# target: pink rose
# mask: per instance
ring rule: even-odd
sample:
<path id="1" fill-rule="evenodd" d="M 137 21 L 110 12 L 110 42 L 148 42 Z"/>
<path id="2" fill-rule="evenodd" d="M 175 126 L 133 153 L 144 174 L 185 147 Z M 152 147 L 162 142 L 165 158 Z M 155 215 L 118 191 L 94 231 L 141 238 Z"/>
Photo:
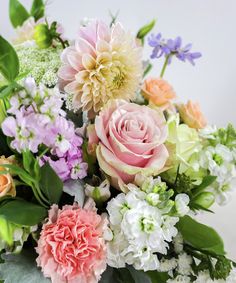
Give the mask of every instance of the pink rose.
<path id="1" fill-rule="evenodd" d="M 125 184 L 133 182 L 136 175 L 140 173 L 146 176 L 157 175 L 165 170 L 165 164 L 169 155 L 164 143 L 167 137 L 167 128 L 165 119 L 163 113 L 145 106 L 141 106 L 133 103 L 129 103 L 123 100 L 111 100 L 102 110 L 95 120 L 94 130 L 95 131 L 91 137 L 92 130 L 90 129 L 90 135 L 89 139 L 90 143 L 98 143 L 96 154 L 100 167 L 107 175 L 111 177 L 111 181 L 112 185 L 124 191 L 127 191 Z M 97 138 L 94 134 L 96 132 Z"/>
<path id="2" fill-rule="evenodd" d="M 94 202 L 89 201 L 84 209 L 82 209 L 77 205 L 69 206 L 71 205 L 64 206 L 61 211 L 57 205 L 53 205 L 50 210 L 48 222 L 44 224 L 41 233 L 36 250 L 39 255 L 37 259 L 38 266 L 41 267 L 45 277 L 51 278 L 52 283 L 78 283 L 97 283 L 99 280 L 101 275 L 106 268 L 106 250 L 103 235 L 106 225 L 106 220 L 96 213 Z"/>

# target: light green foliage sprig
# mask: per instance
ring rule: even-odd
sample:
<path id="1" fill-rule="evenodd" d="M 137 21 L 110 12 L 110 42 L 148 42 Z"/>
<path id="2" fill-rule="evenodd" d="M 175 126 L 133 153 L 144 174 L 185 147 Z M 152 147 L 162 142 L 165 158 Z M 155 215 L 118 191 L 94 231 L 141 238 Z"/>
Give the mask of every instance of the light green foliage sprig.
<path id="1" fill-rule="evenodd" d="M 20 63 L 20 73 L 27 73 L 28 76 L 32 76 L 35 80 L 37 84 L 42 83 L 48 87 L 54 87 L 58 81 L 57 72 L 61 64 L 60 57 L 61 49 L 60 47 L 44 49 L 41 49 L 35 46 L 27 47 L 23 45 L 16 46 L 16 48 Z"/>
<path id="2" fill-rule="evenodd" d="M 213 135 L 214 138 L 213 139 L 209 139 L 209 143 L 213 146 L 215 146 L 219 143 L 226 146 L 227 147 L 232 150 L 236 148 L 236 129 L 234 128 L 232 124 L 227 124 L 229 125 L 225 128 L 219 128 Z"/>

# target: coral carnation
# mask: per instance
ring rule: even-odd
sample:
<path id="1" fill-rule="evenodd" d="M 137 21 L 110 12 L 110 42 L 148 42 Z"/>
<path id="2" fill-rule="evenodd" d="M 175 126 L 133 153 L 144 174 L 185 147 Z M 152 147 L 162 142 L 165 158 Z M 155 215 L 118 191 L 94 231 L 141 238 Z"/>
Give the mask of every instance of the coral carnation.
<path id="1" fill-rule="evenodd" d="M 130 34 L 125 32 L 120 24 L 118 23 L 109 28 L 106 24 L 100 21 L 93 21 L 85 27 L 81 27 L 79 31 L 79 36 L 75 42 L 74 46 L 69 47 L 62 53 L 62 61 L 64 64 L 59 71 L 59 76 L 64 82 L 66 92 L 72 95 L 72 108 L 82 108 L 91 112 L 98 112 L 107 101 L 112 98 L 120 98 L 128 100 L 134 98 L 135 94 L 140 82 L 142 75 L 141 48 L 136 45 L 135 40 Z"/>
<path id="2" fill-rule="evenodd" d="M 96 213 L 94 204 L 91 199 L 82 210 L 78 205 L 68 206 L 70 205 L 64 206 L 61 211 L 57 205 L 53 205 L 49 213 L 49 217 L 48 222 L 43 225 L 41 235 L 36 250 L 39 255 L 37 259 L 38 266 L 41 267 L 45 276 L 51 278 L 52 283 L 61 283 L 65 282 L 70 283 L 74 283 L 78 282 L 83 283 L 93 283 L 98 282 L 102 273 L 106 267 L 106 251 L 103 236 L 103 229 L 105 226 L 105 220 Z"/>

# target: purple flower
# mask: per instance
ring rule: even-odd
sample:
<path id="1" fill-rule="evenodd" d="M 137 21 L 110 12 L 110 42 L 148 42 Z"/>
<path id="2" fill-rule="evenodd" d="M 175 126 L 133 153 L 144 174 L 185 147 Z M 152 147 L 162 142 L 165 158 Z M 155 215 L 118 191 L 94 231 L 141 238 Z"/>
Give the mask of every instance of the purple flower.
<path id="1" fill-rule="evenodd" d="M 181 37 L 177 37 L 174 39 L 162 39 L 162 37 L 160 33 L 159 32 L 156 36 L 152 34 L 148 41 L 149 44 L 153 49 L 151 56 L 152 59 L 159 58 L 163 56 L 168 57 L 168 62 L 170 65 L 172 57 L 174 56 L 183 62 L 188 61 L 193 65 L 195 65 L 195 64 L 194 60 L 199 58 L 202 56 L 201 53 L 197 52 L 191 52 L 192 44 L 188 44 L 184 46 L 182 46 L 182 41 Z"/>

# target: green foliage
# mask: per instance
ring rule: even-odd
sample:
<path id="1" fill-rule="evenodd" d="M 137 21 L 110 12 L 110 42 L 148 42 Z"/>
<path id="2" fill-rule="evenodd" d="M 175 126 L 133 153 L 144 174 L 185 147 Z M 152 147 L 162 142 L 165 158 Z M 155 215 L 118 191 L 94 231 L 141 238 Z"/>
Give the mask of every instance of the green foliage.
<path id="1" fill-rule="evenodd" d="M 219 142 L 224 145 L 231 149 L 235 148 L 236 146 L 236 131 L 232 124 L 229 124 L 226 129 L 222 128 L 221 127 L 218 131 L 218 134 Z"/>
<path id="2" fill-rule="evenodd" d="M 34 17 L 35 21 L 36 21 L 43 17 L 45 12 L 45 5 L 43 0 L 34 0 L 32 4 L 31 11 L 31 15 Z"/>
<path id="3" fill-rule="evenodd" d="M 4 155 L 6 157 L 10 156 L 12 153 L 8 145 L 6 137 L 3 133 L 1 129 L 0 130 L 0 155 Z"/>
<path id="4" fill-rule="evenodd" d="M 35 197 L 41 206 L 47 207 L 54 203 L 58 203 L 61 197 L 63 188 L 63 184 L 61 180 L 55 172 L 48 163 L 45 163 L 44 166 L 40 167 L 37 159 L 33 155 L 30 151 L 26 151 L 22 153 L 23 159 L 23 165 L 24 169 L 16 165 L 12 164 L 3 164 L 2 166 L 9 169 L 11 173 L 16 175 L 23 181 L 25 185 L 27 185 L 32 188 Z"/>
<path id="5" fill-rule="evenodd" d="M 166 273 L 162 273 L 155 271 L 146 272 L 146 273 L 142 271 L 134 269 L 132 266 L 127 266 L 126 268 L 114 269 L 116 268 L 107 267 L 106 271 L 102 274 L 102 277 L 99 283 L 151 283 L 165 283 L 169 278 L 168 274 Z"/>
<path id="6" fill-rule="evenodd" d="M 49 164 L 50 163 L 45 163 L 40 169 L 40 188 L 41 190 L 47 198 L 49 200 L 50 204 L 57 203 L 58 203 L 61 197 L 63 188 L 63 184 L 61 180 Z"/>
<path id="7" fill-rule="evenodd" d="M 35 258 L 36 260 L 36 255 L 34 251 L 32 250 L 25 250 L 19 254 L 15 255 L 6 254 L 2 255 L 3 258 L 5 262 L 1 264 L 0 265 L 0 279 L 4 280 L 4 283 L 13 283 L 17 282 L 24 283 L 48 283 L 52 282 L 49 279 L 45 278 L 43 274 L 39 268 L 37 268 Z"/>
<path id="8" fill-rule="evenodd" d="M 29 13 L 23 5 L 17 0 L 10 0 L 9 5 L 9 14 L 11 22 L 14 28 L 17 28 L 18 26 L 22 26 L 25 21 L 31 16 L 34 17 L 35 21 L 36 21 L 43 17 L 45 12 L 45 4 L 43 0 L 35 0 L 33 1 L 30 13 Z"/>
<path id="9" fill-rule="evenodd" d="M 176 192 L 179 193 L 186 193 L 190 191 L 194 188 L 194 186 L 193 182 L 190 177 L 183 173 L 184 174 L 181 174 L 177 173 L 176 181 L 175 182 L 174 187 Z"/>
<path id="10" fill-rule="evenodd" d="M 47 210 L 44 208 L 38 205 L 16 198 L 12 198 L 4 202 L 0 205 L 0 215 L 10 222 L 24 226 L 33 226 L 39 223 L 44 220 L 47 215 Z"/>
<path id="11" fill-rule="evenodd" d="M 214 183 L 214 182 L 217 178 L 216 176 L 212 176 L 208 175 L 209 176 L 204 177 L 202 182 L 199 186 L 195 186 L 194 190 L 192 192 L 194 197 L 195 196 L 196 196 L 203 192 L 204 190 L 212 184 Z"/>
<path id="12" fill-rule="evenodd" d="M 226 258 L 222 256 L 223 257 L 219 257 L 217 261 L 212 275 L 213 275 L 214 279 L 226 279 L 228 276 L 232 268 L 232 266 L 231 261 Z"/>
<path id="13" fill-rule="evenodd" d="M 223 241 L 216 231 L 212 228 L 200 223 L 193 219 L 189 216 L 185 215 L 187 216 L 182 217 L 178 223 L 177 224 L 177 228 L 178 230 L 182 235 L 185 242 L 194 248 L 201 251 L 207 252 L 211 254 L 217 255 L 221 255 L 220 256 L 225 254 Z"/>
<path id="14" fill-rule="evenodd" d="M 30 15 L 23 5 L 17 0 L 10 0 L 9 5 L 9 14 L 11 22 L 14 28 L 19 27 L 17 26 L 22 26 L 22 25 L 30 16 Z"/>
<path id="15" fill-rule="evenodd" d="M 149 23 L 145 25 L 141 28 L 140 29 L 138 32 L 136 37 L 142 41 L 142 43 L 144 43 L 144 39 L 149 32 L 153 29 L 156 23 L 156 20 L 155 19 L 153 20 Z"/>
<path id="16" fill-rule="evenodd" d="M 18 76 L 19 72 L 19 60 L 17 55 L 14 49 L 10 44 L 10 43 L 0 36 L 0 72 L 8 82 L 13 82 L 16 77 Z"/>

